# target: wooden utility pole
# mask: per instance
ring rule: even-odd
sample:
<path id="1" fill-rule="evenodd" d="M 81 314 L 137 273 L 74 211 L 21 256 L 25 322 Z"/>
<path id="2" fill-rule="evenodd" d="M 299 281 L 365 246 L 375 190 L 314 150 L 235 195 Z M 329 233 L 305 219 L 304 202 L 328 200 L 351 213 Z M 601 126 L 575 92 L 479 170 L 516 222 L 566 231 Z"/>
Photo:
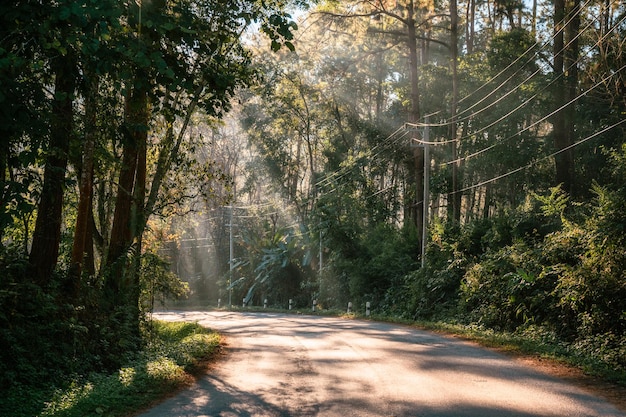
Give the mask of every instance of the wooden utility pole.
<path id="1" fill-rule="evenodd" d="M 423 137 L 424 161 L 424 187 L 423 194 L 424 192 L 423 217 L 422 242 L 421 265 L 424 268 L 426 259 L 426 252 L 428 237 L 429 206 L 430 196 L 429 181 L 430 183 L 430 151 L 428 117 L 426 117 Z"/>

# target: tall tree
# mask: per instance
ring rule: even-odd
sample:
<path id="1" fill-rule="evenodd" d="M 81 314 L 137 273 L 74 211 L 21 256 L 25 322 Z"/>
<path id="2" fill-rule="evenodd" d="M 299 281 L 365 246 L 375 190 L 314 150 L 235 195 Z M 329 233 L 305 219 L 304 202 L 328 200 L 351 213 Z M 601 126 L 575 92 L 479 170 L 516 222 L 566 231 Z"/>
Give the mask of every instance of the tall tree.
<path id="1" fill-rule="evenodd" d="M 436 39 L 430 30 L 435 20 L 441 18 L 439 14 L 432 13 L 432 2 L 419 3 L 411 0 L 401 2 L 390 3 L 379 1 L 363 3 L 359 2 L 353 7 L 344 6 L 347 12 L 323 12 L 339 18 L 359 18 L 380 16 L 395 23 L 395 27 L 386 28 L 381 30 L 375 27 L 370 28 L 370 32 L 385 34 L 391 38 L 400 40 L 397 44 L 405 46 L 408 56 L 408 66 L 407 70 L 409 75 L 407 121 L 413 124 L 421 123 L 420 86 L 419 88 L 420 64 L 425 65 L 430 56 L 430 43 L 436 43 L 446 45 L 446 42 Z M 407 162 L 408 172 L 408 187 L 405 213 L 407 224 L 413 224 L 421 235 L 423 227 L 423 214 L 426 201 L 423 193 L 424 187 L 424 151 L 422 147 L 417 146 L 406 150 L 412 154 L 412 158 Z"/>
<path id="2" fill-rule="evenodd" d="M 93 74 L 86 74 L 85 81 L 85 106 L 84 123 L 83 146 L 80 159 L 79 197 L 70 264 L 70 272 L 73 285 L 74 296 L 77 297 L 80 292 L 80 282 L 85 262 L 89 260 L 87 271 L 93 275 L 95 268 L 93 261 L 93 240 L 91 219 L 93 215 L 93 193 L 94 164 L 96 141 L 97 99 L 97 95 L 99 82 L 98 77 Z"/>
<path id="3" fill-rule="evenodd" d="M 409 123 L 418 124 L 421 120 L 419 80 L 419 74 L 418 51 L 415 11 L 414 2 L 410 0 L 407 6 L 407 12 L 406 19 L 399 20 L 406 26 L 409 57 L 410 89 L 410 109 L 408 119 Z M 419 235 L 421 235 L 424 227 L 423 220 L 423 215 L 427 202 L 424 193 L 424 147 L 418 146 L 413 148 L 413 165 L 415 193 L 415 198 L 412 202 L 408 212 L 409 217 L 414 224 Z"/>
<path id="4" fill-rule="evenodd" d="M 557 184 L 561 184 L 564 190 L 568 192 L 572 192 L 574 183 L 573 179 L 574 171 L 573 149 L 569 148 L 572 143 L 567 124 L 567 84 L 565 78 L 566 71 L 565 66 L 565 58 L 566 50 L 565 41 L 566 26 L 572 17 L 567 13 L 566 0 L 555 0 L 554 7 L 553 66 L 553 71 L 555 79 L 553 94 L 554 104 L 556 113 L 553 118 L 553 134 L 555 151 L 559 152 L 555 157 L 556 176 L 555 179 Z"/>
<path id="5" fill-rule="evenodd" d="M 291 24 L 280 3 L 269 2 L 261 3 L 242 1 L 236 9 L 219 2 L 201 0 L 190 2 L 155 2 L 130 6 L 128 22 L 131 36 L 125 39 L 123 45 L 131 52 L 124 55 L 129 61 L 121 84 L 125 92 L 122 160 L 120 166 L 117 195 L 106 262 L 105 281 L 109 308 L 124 308 L 130 315 L 130 324 L 137 323 L 139 287 L 139 259 L 142 249 L 142 240 L 149 216 L 156 203 L 165 175 L 177 160 L 190 118 L 197 106 L 210 116 L 221 117 L 230 107 L 230 100 L 237 88 L 252 83 L 255 75 L 250 66 L 249 53 L 241 43 L 241 35 L 253 21 L 259 22 L 262 29 L 272 40 L 272 49 L 278 49 L 282 45 L 293 47 L 289 42 L 295 25 Z M 164 118 L 166 123 L 173 123 L 180 117 L 183 121 L 177 134 L 171 129 L 165 129 L 165 136 L 157 140 L 159 147 L 158 156 L 150 179 L 147 165 L 148 135 L 156 119 Z"/>
<path id="6" fill-rule="evenodd" d="M 451 114 L 451 136 L 452 158 L 453 162 L 452 167 L 452 192 L 451 217 L 456 223 L 460 222 L 461 214 L 461 198 L 459 172 L 457 133 L 457 109 L 459 97 L 458 62 L 458 19 L 457 0 L 450 0 L 450 56 L 452 79 L 452 98 L 450 116 Z"/>
<path id="7" fill-rule="evenodd" d="M 70 49 L 64 55 L 61 50 L 57 51 L 58 55 L 52 58 L 51 67 L 54 74 L 54 97 L 51 110 L 50 136 L 46 158 L 44 173 L 44 180 L 41 197 L 39 203 L 30 256 L 30 262 L 34 269 L 37 281 L 44 286 L 50 281 L 51 275 L 58 261 L 61 232 L 63 200 L 66 179 L 65 174 L 67 169 L 69 145 L 74 134 L 73 107 L 77 75 L 76 53 Z"/>

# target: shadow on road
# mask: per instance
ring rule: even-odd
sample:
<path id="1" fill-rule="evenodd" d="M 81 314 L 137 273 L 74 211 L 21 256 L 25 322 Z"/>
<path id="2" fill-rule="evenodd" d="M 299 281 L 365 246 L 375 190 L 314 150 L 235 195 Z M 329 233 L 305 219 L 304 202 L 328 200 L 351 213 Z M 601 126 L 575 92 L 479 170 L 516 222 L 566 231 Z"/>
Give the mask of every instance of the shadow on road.
<path id="1" fill-rule="evenodd" d="M 562 381 L 516 363 L 506 356 L 480 348 L 461 340 L 391 324 L 309 316 L 295 316 L 270 313 L 187 312 L 164 314 L 165 319 L 193 321 L 222 332 L 231 342 L 226 349 L 226 360 L 214 372 L 202 378 L 196 386 L 147 413 L 141 417 L 231 417 L 301 417 L 308 416 L 331 417 L 401 417 L 543 417 L 547 416 L 590 417 L 622 417 L 626 416 L 603 400 Z"/>

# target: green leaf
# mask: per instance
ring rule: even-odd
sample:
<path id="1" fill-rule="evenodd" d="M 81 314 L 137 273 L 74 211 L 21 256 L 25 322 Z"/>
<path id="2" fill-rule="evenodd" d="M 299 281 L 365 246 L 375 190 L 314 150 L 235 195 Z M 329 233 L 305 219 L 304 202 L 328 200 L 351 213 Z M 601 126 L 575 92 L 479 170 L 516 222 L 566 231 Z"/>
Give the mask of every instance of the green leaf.
<path id="1" fill-rule="evenodd" d="M 237 286 L 243 283 L 246 279 L 245 277 L 241 277 L 230 284 L 226 289 L 228 290 L 232 289 Z"/>
<path id="2" fill-rule="evenodd" d="M 534 283 L 536 281 L 536 277 L 533 273 L 529 273 L 520 268 L 518 268 L 516 272 L 519 277 L 526 282 L 530 283 Z"/>
<path id="3" fill-rule="evenodd" d="M 256 289 L 256 283 L 254 283 L 249 289 L 245 298 L 244 299 L 244 304 L 248 304 L 252 298 Z"/>

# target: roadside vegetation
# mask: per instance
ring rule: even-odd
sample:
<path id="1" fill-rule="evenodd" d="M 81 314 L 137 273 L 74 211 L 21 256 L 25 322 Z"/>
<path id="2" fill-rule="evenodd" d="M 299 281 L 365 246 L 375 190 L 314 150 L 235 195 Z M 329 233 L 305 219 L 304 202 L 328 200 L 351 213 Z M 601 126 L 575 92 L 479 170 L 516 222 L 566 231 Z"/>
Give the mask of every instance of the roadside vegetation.
<path id="1" fill-rule="evenodd" d="M 24 381 L 14 384 L 3 392 L 0 402 L 0 415 L 16 417 L 76 417 L 99 416 L 115 417 L 128 416 L 162 399 L 193 382 L 198 373 L 203 370 L 203 363 L 214 358 L 220 348 L 220 335 L 194 323 L 174 323 L 155 321 L 146 322 L 143 334 L 145 343 L 143 349 L 132 356 L 118 369 L 112 372 L 95 372 L 85 375 L 78 374 L 68 375 L 63 380 L 43 379 Z M 19 362 L 24 359 L 16 358 Z"/>
<path id="2" fill-rule="evenodd" d="M 443 328 L 497 344 L 512 346 L 521 351 L 545 355 L 574 364 L 589 372 L 626 385 L 626 241 L 626 220 L 623 209 L 626 201 L 626 147 L 610 152 L 604 186 L 595 183 L 586 202 L 575 202 L 559 187 L 550 188 L 543 193 L 530 193 L 520 205 L 503 211 L 499 214 L 460 225 L 446 220 L 435 220 L 430 228 L 424 267 L 418 265 L 413 254 L 419 252 L 419 240 L 409 227 L 398 231 L 387 225 L 366 225 L 352 229 L 349 238 L 339 230 L 340 225 L 329 229 L 325 243 L 330 249 L 324 271 L 313 279 L 320 285 L 302 297 L 309 286 L 302 285 L 298 309 L 316 300 L 320 309 L 332 311 L 346 310 L 347 303 L 352 302 L 356 313 L 364 315 L 366 302 L 370 301 L 373 314 L 378 318 L 408 322 L 442 323 Z M 272 285 L 262 285 L 254 305 L 262 305 L 263 298 L 268 298 L 272 306 L 287 307 L 273 292 L 281 287 L 279 282 Z M 290 258 L 294 264 L 307 257 L 305 253 L 293 251 Z M 235 291 L 234 300 L 241 300 L 245 292 Z M 281 270 L 281 260 L 274 263 L 277 270 Z M 318 272 L 309 271 L 311 277 Z"/>

